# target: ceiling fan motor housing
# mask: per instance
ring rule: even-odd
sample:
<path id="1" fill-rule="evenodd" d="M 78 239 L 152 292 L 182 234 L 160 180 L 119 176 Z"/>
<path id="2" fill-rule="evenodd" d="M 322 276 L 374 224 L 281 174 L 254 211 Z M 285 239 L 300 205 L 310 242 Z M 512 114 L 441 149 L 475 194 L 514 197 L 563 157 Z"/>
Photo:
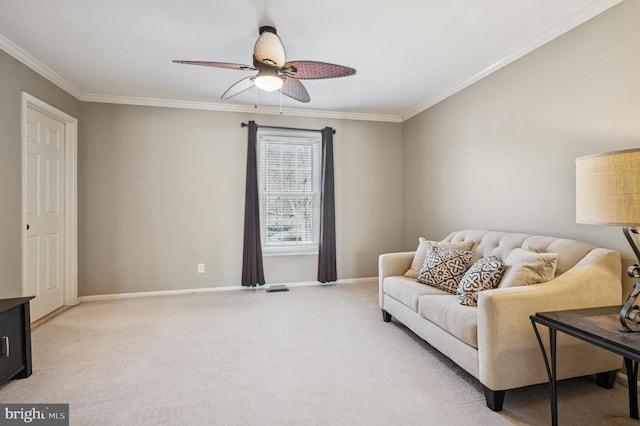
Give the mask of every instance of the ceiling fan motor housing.
<path id="1" fill-rule="evenodd" d="M 280 68 L 284 66 L 286 56 L 284 47 L 279 37 L 277 36 L 275 28 L 266 26 L 260 27 L 260 35 L 254 46 L 254 65 L 258 68 L 265 66 Z"/>

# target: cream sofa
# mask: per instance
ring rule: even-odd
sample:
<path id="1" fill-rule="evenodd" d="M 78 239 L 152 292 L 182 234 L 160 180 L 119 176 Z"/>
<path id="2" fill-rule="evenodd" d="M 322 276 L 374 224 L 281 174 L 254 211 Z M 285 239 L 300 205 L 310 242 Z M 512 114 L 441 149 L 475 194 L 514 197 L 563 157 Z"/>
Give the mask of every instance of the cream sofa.
<path id="1" fill-rule="evenodd" d="M 480 381 L 484 388 L 487 405 L 494 411 L 501 411 L 506 390 L 548 381 L 542 357 L 529 316 L 537 312 L 615 305 L 621 304 L 621 258 L 616 251 L 596 247 L 579 241 L 550 237 L 492 231 L 467 230 L 451 233 L 443 242 L 474 241 L 471 250 L 475 254 L 470 264 L 481 257 L 496 256 L 504 260 L 513 249 L 522 248 L 537 252 L 558 253 L 555 277 L 547 282 L 531 285 L 483 290 L 478 293 L 477 307 L 460 305 L 456 295 L 418 282 L 404 275 L 412 263 L 414 252 L 382 254 L 379 258 L 379 301 L 384 321 L 389 322 L 393 317 Z M 557 343 L 557 377 L 561 379 L 595 374 L 599 385 L 609 388 L 613 386 L 616 372 L 622 365 L 621 357 L 558 332 Z M 542 340 L 548 343 L 548 334 L 545 327 L 540 327 Z"/>

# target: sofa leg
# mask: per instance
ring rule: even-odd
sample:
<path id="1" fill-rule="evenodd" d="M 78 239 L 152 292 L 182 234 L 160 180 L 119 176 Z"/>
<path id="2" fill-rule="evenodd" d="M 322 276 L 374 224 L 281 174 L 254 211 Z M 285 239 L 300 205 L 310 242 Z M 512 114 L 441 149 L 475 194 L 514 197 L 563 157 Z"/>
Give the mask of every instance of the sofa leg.
<path id="1" fill-rule="evenodd" d="M 604 372 L 596 374 L 596 382 L 601 388 L 609 389 L 613 388 L 617 373 L 617 369 L 612 371 Z"/>
<path id="2" fill-rule="evenodd" d="M 498 412 L 502 410 L 505 396 L 506 390 L 494 391 L 483 385 L 485 396 L 487 406 L 493 411 Z"/>
<path id="3" fill-rule="evenodd" d="M 392 318 L 391 314 L 384 310 L 382 310 L 382 315 L 384 323 L 385 322 L 390 322 Z"/>

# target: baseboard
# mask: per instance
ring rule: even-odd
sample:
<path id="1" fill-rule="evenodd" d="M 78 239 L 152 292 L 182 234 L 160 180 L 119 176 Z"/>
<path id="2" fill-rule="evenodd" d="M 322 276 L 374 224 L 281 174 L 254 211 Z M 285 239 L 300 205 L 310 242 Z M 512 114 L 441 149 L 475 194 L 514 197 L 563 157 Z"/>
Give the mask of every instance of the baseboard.
<path id="1" fill-rule="evenodd" d="M 72 305 L 65 305 L 53 311 L 41 318 L 31 323 L 31 330 L 33 330 L 41 325 L 45 323 L 64 312 L 69 309 L 73 307 Z"/>
<path id="2" fill-rule="evenodd" d="M 257 287 L 231 286 L 213 287 L 189 289 L 169 290 L 143 292 L 123 293 L 83 296 L 79 297 L 79 303 L 86 302 L 123 299 L 145 297 L 180 295 L 198 293 L 223 292 L 226 291 L 253 291 L 266 290 L 269 284 Z M 374 282 L 377 284 L 378 277 L 367 277 L 363 278 L 343 279 L 329 283 L 321 283 L 317 281 L 285 283 L 290 288 L 296 287 L 315 286 L 338 285 L 368 282 Z"/>

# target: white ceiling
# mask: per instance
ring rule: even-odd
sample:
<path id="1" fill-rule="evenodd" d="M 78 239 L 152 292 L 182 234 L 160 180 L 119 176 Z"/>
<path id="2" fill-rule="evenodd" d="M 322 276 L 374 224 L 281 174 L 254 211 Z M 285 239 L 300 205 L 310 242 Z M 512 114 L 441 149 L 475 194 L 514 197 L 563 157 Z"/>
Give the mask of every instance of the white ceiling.
<path id="1" fill-rule="evenodd" d="M 399 121 L 410 117 L 616 4 L 622 0 L 323 0 L 118 0 L 100 1 L 62 0 L 0 0 L 0 47 L 81 100 L 253 112 L 256 91 L 250 90 L 224 102 L 219 98 L 229 86 L 252 72 L 174 64 L 173 59 L 231 62 L 251 64 L 254 45 L 260 25 L 274 25 L 284 44 L 288 60 L 316 60 L 357 68 L 356 76 L 327 80 L 304 80 L 312 101 L 305 105 L 283 96 L 284 114 L 330 116 Z M 278 110 L 280 96 L 276 93 L 259 92 L 259 112 L 273 113 Z"/>

